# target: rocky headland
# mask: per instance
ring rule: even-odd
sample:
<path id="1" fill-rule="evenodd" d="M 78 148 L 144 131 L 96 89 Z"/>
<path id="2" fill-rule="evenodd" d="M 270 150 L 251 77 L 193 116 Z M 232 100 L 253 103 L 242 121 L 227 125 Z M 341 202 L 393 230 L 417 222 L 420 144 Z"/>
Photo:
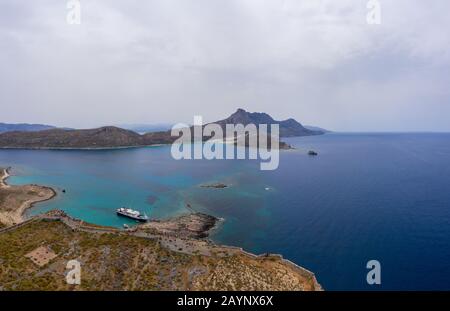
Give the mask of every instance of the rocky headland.
<path id="1" fill-rule="evenodd" d="M 38 185 L 30 185 L 16 186 L 7 184 L 6 179 L 10 176 L 7 168 L 0 168 L 0 226 L 11 226 L 20 223 L 24 220 L 23 215 L 28 208 L 32 207 L 33 204 L 51 199 L 57 194 L 52 188 Z"/>

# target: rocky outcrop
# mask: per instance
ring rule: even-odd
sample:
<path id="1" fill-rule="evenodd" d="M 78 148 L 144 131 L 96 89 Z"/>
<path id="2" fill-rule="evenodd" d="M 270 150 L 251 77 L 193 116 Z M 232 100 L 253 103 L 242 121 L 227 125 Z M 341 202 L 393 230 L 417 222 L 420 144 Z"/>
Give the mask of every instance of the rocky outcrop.
<path id="1" fill-rule="evenodd" d="M 215 183 L 213 184 L 205 184 L 200 186 L 200 187 L 205 188 L 212 188 L 221 189 L 229 187 L 225 184 L 221 183 Z"/>
<path id="2" fill-rule="evenodd" d="M 32 218 L 20 224 L 4 229 L 0 229 L 0 261 L 2 265 L 0 272 L 0 290 L 95 290 L 210 290 L 223 291 L 228 290 L 265 291 L 272 290 L 313 291 L 322 290 L 313 273 L 284 259 L 280 255 L 266 254 L 259 256 L 246 252 L 239 248 L 217 245 L 207 240 L 161 233 L 157 234 L 146 233 L 142 227 L 133 232 L 92 225 L 72 218 L 60 211 L 53 211 Z M 81 285 L 70 285 L 65 282 L 67 262 L 75 258 L 83 265 Z M 44 248 L 54 251 L 54 255 L 41 265 L 30 259 L 28 253 Z"/>
<path id="3" fill-rule="evenodd" d="M 213 216 L 201 213 L 192 213 L 167 220 L 152 220 L 144 224 L 138 225 L 137 230 L 146 229 L 155 234 L 158 234 L 174 236 L 190 238 L 205 238 L 209 236 L 209 232 L 215 227 L 219 219 Z"/>

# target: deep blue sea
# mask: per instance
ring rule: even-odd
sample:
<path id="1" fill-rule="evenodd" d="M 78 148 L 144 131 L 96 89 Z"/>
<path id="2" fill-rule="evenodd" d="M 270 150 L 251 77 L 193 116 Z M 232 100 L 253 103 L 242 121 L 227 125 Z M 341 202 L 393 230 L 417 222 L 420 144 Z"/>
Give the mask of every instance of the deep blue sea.
<path id="1" fill-rule="evenodd" d="M 186 204 L 190 204 L 195 210 L 205 212 L 226 219 L 211 237 L 217 242 L 241 247 L 255 253 L 273 252 L 278 253 L 315 273 L 325 290 L 450 290 L 450 134 L 420 134 L 329 134 L 320 136 L 286 139 L 296 150 L 282 151 L 278 170 L 272 171 L 259 171 L 259 161 L 239 160 L 173 160 L 168 146 L 120 150 L 88 151 L 0 150 L 0 166 L 11 166 L 14 176 L 7 181 L 12 184 L 35 183 L 54 187 L 59 193 L 54 200 L 36 205 L 29 213 L 34 214 L 56 208 L 65 210 L 71 215 L 93 223 L 120 227 L 127 221 L 115 215 L 115 209 L 125 205 L 146 212 L 151 218 L 164 218 L 187 213 Z M 366 282 L 366 262 L 374 259 L 381 263 L 381 286 L 369 286 Z M 232 185 L 225 189 L 200 188 L 199 184 L 222 182 Z M 320 155 L 313 157 L 306 155 L 311 148 Z"/>

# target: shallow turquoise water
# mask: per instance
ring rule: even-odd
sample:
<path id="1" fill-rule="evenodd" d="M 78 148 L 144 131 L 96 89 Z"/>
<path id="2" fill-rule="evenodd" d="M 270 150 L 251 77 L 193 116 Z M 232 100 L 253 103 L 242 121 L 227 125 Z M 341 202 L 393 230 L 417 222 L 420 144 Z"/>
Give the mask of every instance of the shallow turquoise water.
<path id="1" fill-rule="evenodd" d="M 321 136 L 288 139 L 298 150 L 282 152 L 278 171 L 259 171 L 259 161 L 175 161 L 170 157 L 170 147 L 160 147 L 120 150 L 88 151 L 48 151 L 0 150 L 0 166 L 12 166 L 14 175 L 8 182 L 16 184 L 34 183 L 52 186 L 60 190 L 56 199 L 38 205 L 29 212 L 34 214 L 55 208 L 66 210 L 71 215 L 93 223 L 121 227 L 127 221 L 115 215 L 114 210 L 125 205 L 145 212 L 152 218 L 164 218 L 187 212 L 185 207 L 188 202 L 194 209 L 227 219 L 213 235 L 213 239 L 221 243 L 240 246 L 255 253 L 276 252 L 315 272 L 325 289 L 450 289 L 450 163 L 450 134 L 332 134 Z M 380 260 L 382 267 L 382 285 L 377 288 L 366 284 L 366 262 L 372 259 Z M 200 189 L 199 184 L 219 181 L 232 185 L 226 189 Z M 309 149 L 319 151 L 319 157 L 310 157 L 306 154 Z M 60 193 L 61 188 L 68 191 L 64 194 Z"/>

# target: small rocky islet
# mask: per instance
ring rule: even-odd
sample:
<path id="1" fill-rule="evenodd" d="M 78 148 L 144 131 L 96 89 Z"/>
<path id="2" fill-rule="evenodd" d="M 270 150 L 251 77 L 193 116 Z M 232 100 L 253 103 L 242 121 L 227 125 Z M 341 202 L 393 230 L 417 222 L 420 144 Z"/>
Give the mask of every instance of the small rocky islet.
<path id="1" fill-rule="evenodd" d="M 221 189 L 228 188 L 229 186 L 223 183 L 213 183 L 211 184 L 204 184 L 199 186 L 202 188 L 208 188 Z"/>

